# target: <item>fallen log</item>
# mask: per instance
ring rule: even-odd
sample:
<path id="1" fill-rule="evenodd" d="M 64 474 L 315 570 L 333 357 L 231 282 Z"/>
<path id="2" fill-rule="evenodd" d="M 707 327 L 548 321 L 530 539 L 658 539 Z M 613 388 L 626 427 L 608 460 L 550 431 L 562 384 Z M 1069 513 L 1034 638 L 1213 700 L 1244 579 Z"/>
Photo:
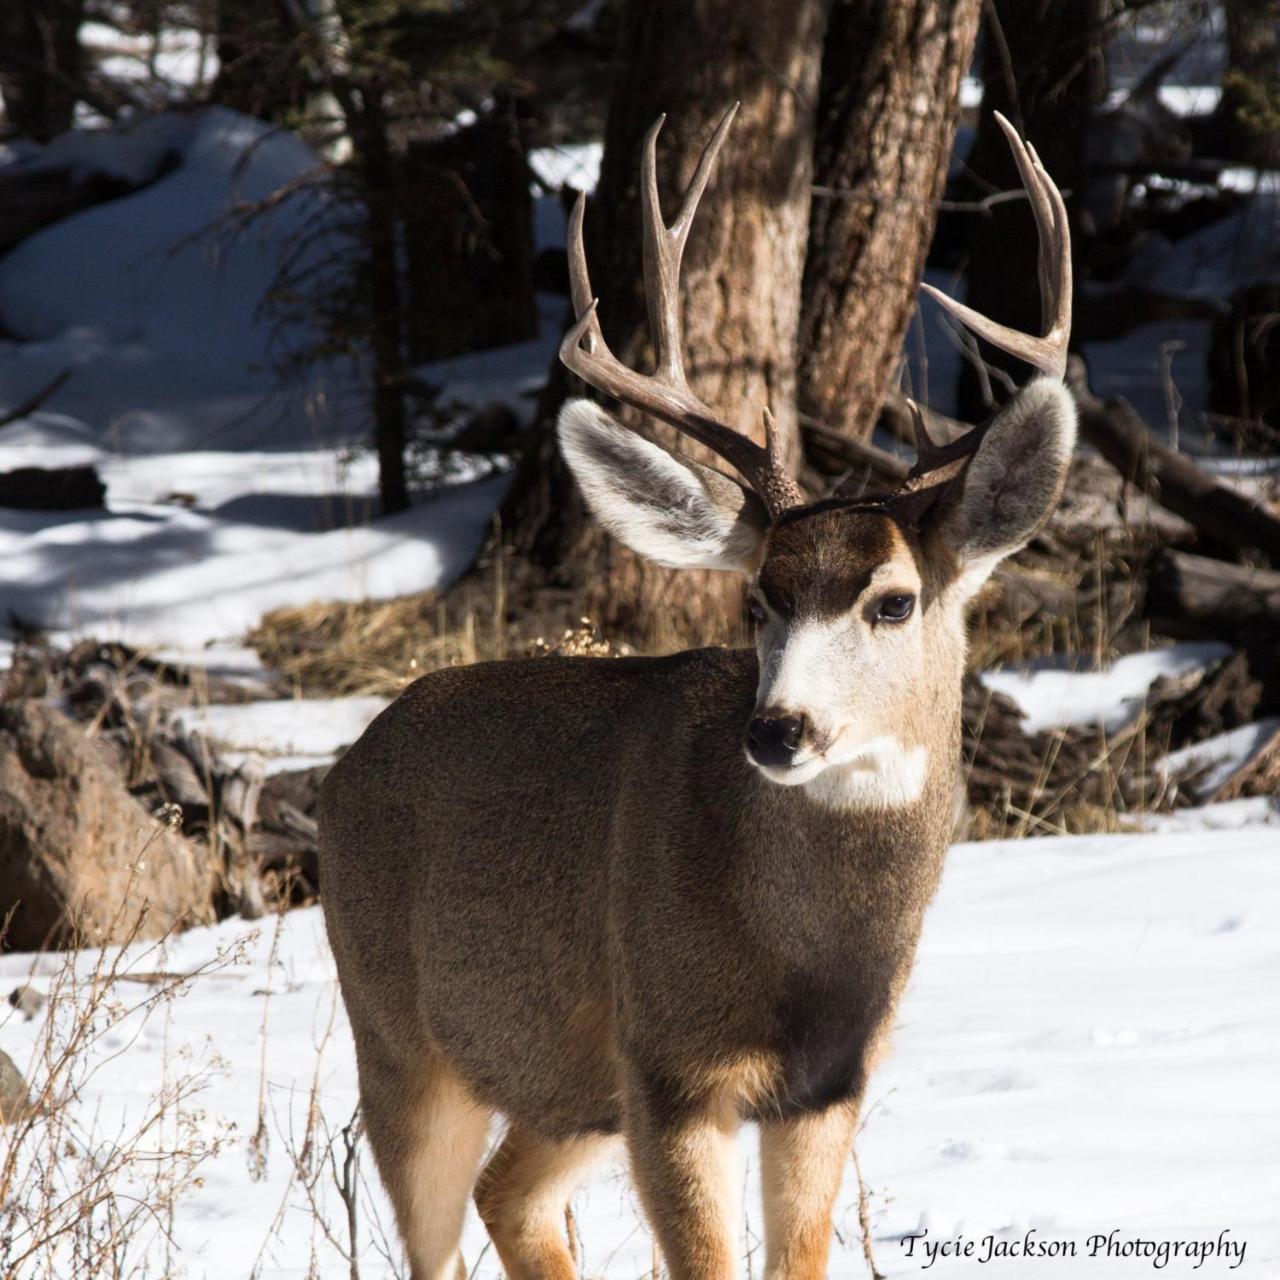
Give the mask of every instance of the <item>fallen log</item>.
<path id="1" fill-rule="evenodd" d="M 106 488 L 94 467 L 85 465 L 54 469 L 28 467 L 0 473 L 0 508 L 34 511 L 102 510 L 105 506 Z"/>
<path id="2" fill-rule="evenodd" d="M 1089 389 L 1084 361 L 1072 356 L 1066 377 L 1079 407 L 1081 437 L 1096 448 L 1128 481 L 1194 526 L 1202 534 L 1214 542 L 1235 549 L 1257 549 L 1274 565 L 1280 566 L 1280 520 L 1259 503 L 1212 477 L 1190 459 L 1157 439 L 1131 405 L 1121 397 L 1102 402 Z"/>
<path id="3" fill-rule="evenodd" d="M 1182 634 L 1217 638 L 1234 637 L 1257 631 L 1280 634 L 1280 572 L 1234 565 L 1219 560 L 1177 551 L 1163 550 L 1153 559 L 1148 581 L 1146 614 L 1164 628 Z"/>
<path id="4" fill-rule="evenodd" d="M 1266 741 L 1205 800 L 1207 804 L 1261 795 L 1274 796 L 1280 795 L 1280 729 L 1275 729 Z"/>

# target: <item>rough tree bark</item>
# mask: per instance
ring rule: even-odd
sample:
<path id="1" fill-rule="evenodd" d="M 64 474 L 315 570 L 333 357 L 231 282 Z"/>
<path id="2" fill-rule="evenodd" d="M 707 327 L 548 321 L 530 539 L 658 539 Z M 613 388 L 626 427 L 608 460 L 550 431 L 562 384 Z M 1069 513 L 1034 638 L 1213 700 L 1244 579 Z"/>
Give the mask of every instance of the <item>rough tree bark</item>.
<path id="1" fill-rule="evenodd" d="M 1085 177 L 1085 143 L 1091 115 L 1105 96 L 1105 66 L 1099 42 L 1103 0 L 995 0 L 985 6 L 983 60 L 984 96 L 979 126 L 968 165 L 983 194 L 1022 188 L 1006 141 L 993 119 L 995 110 L 1004 114 L 1037 150 L 1046 167 L 1064 193 L 1073 224 Z M 977 310 L 1015 328 L 1039 332 L 1041 312 L 1036 269 L 1036 233 L 1025 200 L 1012 200 L 991 206 L 988 216 L 974 215 L 970 244 L 971 260 L 966 301 Z M 958 400 L 960 417 L 978 421 L 988 412 L 977 377 L 967 361 L 961 371 Z M 1022 377 L 1027 370 L 1016 361 L 983 343 L 983 353 L 990 363 Z"/>
<path id="2" fill-rule="evenodd" d="M 396 175 L 381 87 L 369 83 L 359 90 L 360 110 L 354 118 L 350 115 L 367 214 L 366 229 L 368 258 L 364 268 L 372 322 L 371 341 L 374 387 L 373 401 L 375 441 L 379 462 L 379 487 L 382 515 L 391 515 L 409 508 L 405 457 L 407 422 L 402 381 L 404 371 L 403 310 L 396 230 Z"/>
<path id="3" fill-rule="evenodd" d="M 410 362 L 417 363 L 523 341 L 536 335 L 538 322 L 533 279 L 533 210 L 528 163 L 515 112 L 508 106 L 451 135 L 425 142 L 411 141 L 404 154 L 401 211 L 404 230 L 406 338 Z"/>
<path id="4" fill-rule="evenodd" d="M 795 350 L 804 249 L 808 228 L 813 128 L 827 5 L 825 1 L 693 0 L 661 4 L 632 0 L 625 12 L 599 188 L 587 211 L 588 254 L 606 338 L 619 358 L 640 368 L 651 367 L 640 271 L 638 167 L 642 137 L 661 112 L 668 116 L 658 148 L 659 181 L 668 218 L 723 110 L 736 99 L 742 104 L 686 250 L 681 304 L 689 379 L 696 392 L 741 429 L 761 438 L 763 408 L 771 407 L 797 461 L 799 456 L 795 399 Z M 551 582 L 583 589 L 583 607 L 610 630 L 645 638 L 650 644 L 725 639 L 726 623 L 741 616 L 741 586 L 727 574 L 669 572 L 647 564 L 608 539 L 585 516 L 548 433 L 528 460 L 504 513 L 504 524 L 515 547 Z M 553 377 L 541 417 L 547 426 L 568 386 L 566 377 Z M 655 434 L 670 444 L 674 434 L 660 427 Z"/>
<path id="5" fill-rule="evenodd" d="M 8 122 L 15 133 L 43 143 L 71 127 L 84 67 L 84 56 L 78 33 L 84 17 L 83 0 L 35 0 L 29 3 L 0 4 L 0 90 Z"/>
<path id="6" fill-rule="evenodd" d="M 212 99 L 237 111 L 271 121 L 281 120 L 289 111 L 300 111 L 306 100 L 307 83 L 301 67 L 296 25 L 285 3 L 268 0 L 217 0 L 215 15 L 219 70 L 211 92 Z"/>
<path id="7" fill-rule="evenodd" d="M 973 51 L 981 0 L 835 0 L 825 42 L 814 152 L 814 191 L 803 286 L 799 344 L 799 408 L 803 417 L 861 440 L 868 438 L 897 365 L 936 219 L 936 206 L 945 182 L 959 111 L 959 87 Z"/>

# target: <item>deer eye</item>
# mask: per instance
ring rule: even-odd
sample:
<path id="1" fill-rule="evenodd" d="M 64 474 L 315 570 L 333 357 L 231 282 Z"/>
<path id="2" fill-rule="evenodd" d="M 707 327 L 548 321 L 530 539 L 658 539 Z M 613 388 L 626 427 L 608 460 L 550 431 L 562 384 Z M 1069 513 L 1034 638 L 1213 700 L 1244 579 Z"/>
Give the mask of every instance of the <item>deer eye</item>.
<path id="1" fill-rule="evenodd" d="M 767 613 L 762 603 L 756 597 L 749 597 L 747 604 L 748 613 L 753 623 L 757 625 L 763 625 L 767 620 Z"/>
<path id="2" fill-rule="evenodd" d="M 903 622 L 910 617 L 914 607 L 915 599 L 913 595 L 902 593 L 885 596 L 879 603 L 876 614 L 876 620 L 897 623 Z"/>

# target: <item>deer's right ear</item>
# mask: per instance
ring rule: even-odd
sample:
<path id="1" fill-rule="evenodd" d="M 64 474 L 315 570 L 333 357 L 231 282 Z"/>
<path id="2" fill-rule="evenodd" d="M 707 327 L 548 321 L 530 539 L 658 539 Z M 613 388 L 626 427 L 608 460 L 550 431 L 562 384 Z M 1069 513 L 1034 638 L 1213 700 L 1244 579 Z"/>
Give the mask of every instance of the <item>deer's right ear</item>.
<path id="1" fill-rule="evenodd" d="M 559 415 L 558 432 L 561 450 L 595 516 L 608 531 L 637 553 L 667 567 L 725 569 L 750 574 L 757 568 L 769 520 L 763 503 L 754 493 L 721 472 L 673 454 L 617 423 L 610 415 L 591 401 L 580 399 L 567 403 Z"/>

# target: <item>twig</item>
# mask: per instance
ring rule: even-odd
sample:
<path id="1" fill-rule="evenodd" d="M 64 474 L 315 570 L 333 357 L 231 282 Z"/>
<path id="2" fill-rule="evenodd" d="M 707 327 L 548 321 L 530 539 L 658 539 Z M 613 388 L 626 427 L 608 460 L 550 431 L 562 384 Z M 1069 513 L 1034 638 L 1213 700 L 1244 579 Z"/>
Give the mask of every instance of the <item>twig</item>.
<path id="1" fill-rule="evenodd" d="M 858 1214 L 862 1240 L 864 1257 L 873 1280 L 885 1280 L 882 1274 L 877 1268 L 874 1256 L 870 1220 L 868 1192 L 863 1177 L 857 1152 L 855 1147 L 851 1154 L 858 1185 Z"/>
<path id="2" fill-rule="evenodd" d="M 994 208 L 1005 203 L 1028 199 L 1025 190 L 1008 190 L 995 192 L 978 200 L 964 201 L 925 198 L 860 191 L 852 188 L 841 188 L 815 184 L 810 189 L 812 195 L 819 198 L 838 199 L 852 203 L 914 205 L 931 208 L 941 212 L 977 213 L 992 218 Z"/>
<path id="3" fill-rule="evenodd" d="M 989 408 L 994 408 L 996 404 L 991 383 L 991 375 L 995 375 L 1010 395 L 1016 393 L 1017 387 L 1011 376 L 1004 370 L 987 362 L 982 356 L 976 338 L 952 317 L 940 312 L 940 316 L 945 332 L 964 358 L 970 362 L 978 376 L 984 404 Z"/>
<path id="4" fill-rule="evenodd" d="M 37 410 L 67 382 L 73 373 L 73 369 L 68 368 L 22 403 L 0 416 L 0 429 L 28 416 Z"/>

